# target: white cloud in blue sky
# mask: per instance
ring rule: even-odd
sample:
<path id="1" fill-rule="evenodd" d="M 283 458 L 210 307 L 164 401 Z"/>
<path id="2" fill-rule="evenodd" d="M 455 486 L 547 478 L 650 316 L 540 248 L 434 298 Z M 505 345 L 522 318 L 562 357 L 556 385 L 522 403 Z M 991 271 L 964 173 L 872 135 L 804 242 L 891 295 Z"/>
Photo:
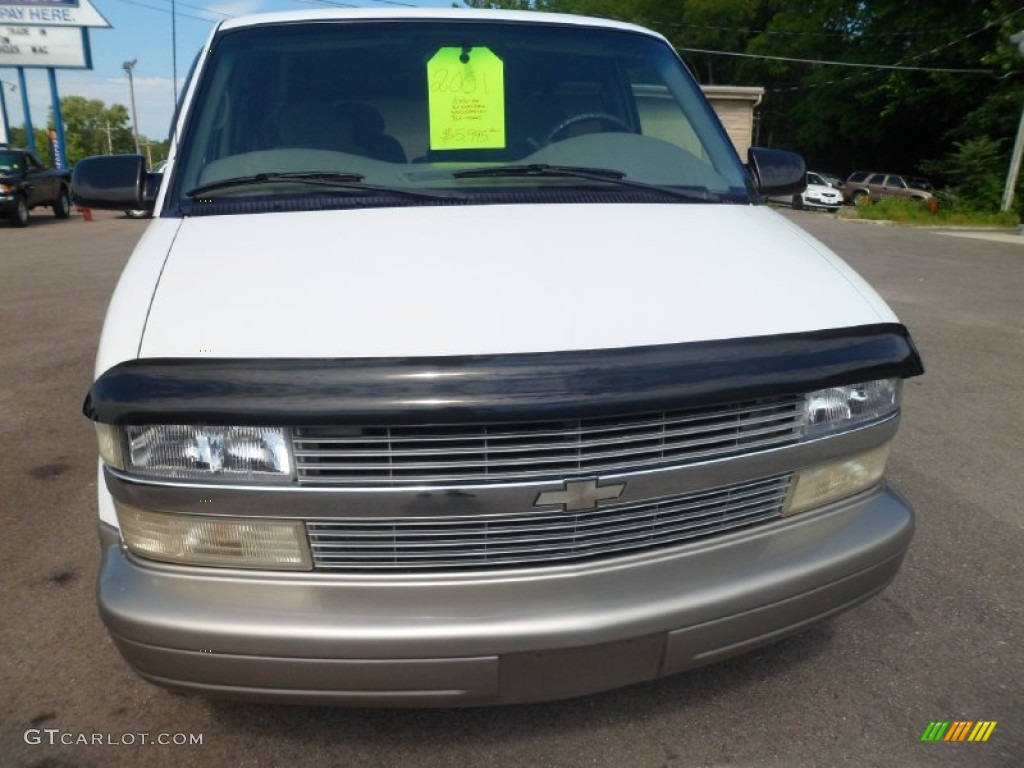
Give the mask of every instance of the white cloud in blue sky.
<path id="1" fill-rule="evenodd" d="M 77 95 L 110 103 L 121 103 L 130 109 L 129 84 L 122 63 L 137 59 L 134 69 L 135 93 L 140 133 L 156 140 L 166 138 L 173 109 L 173 74 L 171 0 L 91 0 L 92 4 L 111 24 L 112 29 L 92 29 L 89 33 L 93 70 L 57 70 L 57 80 L 60 96 Z M 324 8 L 336 6 L 386 7 L 393 6 L 452 7 L 453 0 L 355 0 L 345 3 L 334 0 L 228 0 L 206 3 L 201 0 L 176 0 L 177 72 L 180 84 L 196 53 L 203 45 L 216 22 L 225 18 L 259 12 Z M 30 113 L 34 127 L 45 127 L 51 104 L 48 81 L 44 70 L 25 69 Z M 23 124 L 22 96 L 17 87 L 17 72 L 10 68 L 0 68 L 0 80 L 8 84 L 4 89 L 10 125 Z"/>

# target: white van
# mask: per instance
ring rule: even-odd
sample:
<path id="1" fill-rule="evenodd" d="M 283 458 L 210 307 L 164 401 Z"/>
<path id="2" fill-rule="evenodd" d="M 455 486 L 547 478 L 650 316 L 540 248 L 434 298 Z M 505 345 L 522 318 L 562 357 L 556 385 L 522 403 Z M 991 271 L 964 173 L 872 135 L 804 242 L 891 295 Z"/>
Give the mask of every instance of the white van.
<path id="1" fill-rule="evenodd" d="M 171 156 L 162 176 L 146 174 L 141 156 L 91 158 L 74 169 L 78 205 L 154 211 L 111 301 L 85 411 L 99 435 L 100 613 L 122 655 L 139 674 L 156 684 L 216 696 L 350 705 L 451 706 L 515 702 L 574 696 L 676 673 L 770 642 L 871 598 L 894 579 L 913 536 L 913 512 L 882 478 L 899 417 L 901 380 L 923 372 L 907 330 L 872 289 L 827 248 L 761 203 L 767 195 L 797 193 L 804 183 L 804 161 L 789 153 L 754 148 L 744 166 L 693 79 L 665 38 L 635 26 L 572 16 L 484 11 L 374 8 L 255 16 L 221 22 L 197 61 L 177 118 Z"/>

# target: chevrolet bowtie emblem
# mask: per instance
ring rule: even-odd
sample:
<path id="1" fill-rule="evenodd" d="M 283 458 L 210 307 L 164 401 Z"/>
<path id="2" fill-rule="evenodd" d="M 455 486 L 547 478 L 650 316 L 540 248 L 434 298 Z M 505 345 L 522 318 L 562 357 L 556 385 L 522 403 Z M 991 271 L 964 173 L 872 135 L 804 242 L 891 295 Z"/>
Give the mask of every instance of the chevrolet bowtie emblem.
<path id="1" fill-rule="evenodd" d="M 535 501 L 534 506 L 562 505 L 565 511 L 574 511 L 595 509 L 600 501 L 615 499 L 619 498 L 626 487 L 626 483 L 621 483 L 604 486 L 598 486 L 598 480 L 587 480 L 583 481 L 570 481 L 565 483 L 563 491 L 548 491 L 540 493 Z"/>

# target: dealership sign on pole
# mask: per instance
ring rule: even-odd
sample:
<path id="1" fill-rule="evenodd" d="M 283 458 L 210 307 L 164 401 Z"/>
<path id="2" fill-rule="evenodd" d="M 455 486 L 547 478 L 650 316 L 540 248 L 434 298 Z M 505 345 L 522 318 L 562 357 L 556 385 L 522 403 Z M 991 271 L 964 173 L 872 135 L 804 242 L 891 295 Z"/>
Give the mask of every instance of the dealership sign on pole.
<path id="1" fill-rule="evenodd" d="M 20 26 L 0 25 L 0 66 L 13 67 L 42 67 L 91 69 L 91 59 L 86 29 L 70 27 Z"/>
<path id="2" fill-rule="evenodd" d="M 110 24 L 88 0 L 0 0 L 0 24 L 18 25 L 27 24 L 31 25 L 110 28 Z"/>
<path id="3" fill-rule="evenodd" d="M 26 89 L 25 68 L 45 68 L 49 80 L 55 128 L 50 130 L 48 142 L 54 167 L 64 167 L 66 154 L 64 130 L 55 72 L 56 68 L 92 69 L 88 32 L 89 27 L 110 28 L 110 24 L 88 0 L 0 0 L 0 66 L 16 67 L 21 91 L 26 139 L 29 149 L 35 152 L 36 146 Z"/>

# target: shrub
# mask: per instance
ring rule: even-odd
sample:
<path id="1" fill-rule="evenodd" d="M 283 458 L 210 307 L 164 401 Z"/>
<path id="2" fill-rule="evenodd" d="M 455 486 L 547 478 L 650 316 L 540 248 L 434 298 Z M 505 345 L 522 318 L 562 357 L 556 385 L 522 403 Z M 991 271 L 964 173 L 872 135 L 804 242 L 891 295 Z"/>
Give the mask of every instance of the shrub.
<path id="1" fill-rule="evenodd" d="M 893 198 L 882 198 L 871 205 L 857 205 L 857 218 L 869 220 L 885 220 L 908 225 L 943 226 L 1016 227 L 1020 223 L 1017 212 L 981 212 L 969 210 L 960 205 L 956 205 L 956 195 L 945 191 L 939 195 L 938 210 L 933 214 L 926 203 L 916 201 Z"/>
<path id="2" fill-rule="evenodd" d="M 995 213 L 1000 208 L 1006 169 L 1006 157 L 1000 142 L 984 135 L 964 142 L 954 143 L 955 149 L 940 160 L 922 164 L 925 172 L 942 174 L 950 183 L 948 207 L 965 212 Z"/>

